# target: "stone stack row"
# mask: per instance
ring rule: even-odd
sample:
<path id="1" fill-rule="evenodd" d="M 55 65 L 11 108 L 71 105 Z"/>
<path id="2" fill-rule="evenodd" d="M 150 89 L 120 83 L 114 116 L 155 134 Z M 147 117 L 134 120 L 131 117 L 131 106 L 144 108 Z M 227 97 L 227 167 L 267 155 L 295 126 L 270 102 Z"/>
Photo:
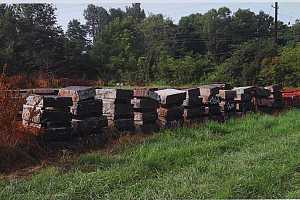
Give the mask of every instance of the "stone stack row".
<path id="1" fill-rule="evenodd" d="M 186 99 L 186 92 L 184 91 L 173 89 L 166 89 L 162 90 L 154 91 L 159 95 L 160 99 L 160 105 L 158 109 L 157 110 L 159 119 L 160 127 L 163 128 L 173 128 L 181 126 L 183 122 L 183 114 L 184 110 L 182 105 L 184 100 Z"/>
<path id="2" fill-rule="evenodd" d="M 72 118 L 72 122 L 73 134 L 80 136 L 97 135 L 102 133 L 101 129 L 107 126 L 107 120 L 102 114 L 102 100 L 95 100 L 95 89 L 91 87 L 77 86 L 71 86 L 64 88 L 60 89 L 58 95 L 62 97 L 70 97 L 72 100 L 72 104 L 70 107 L 70 111 Z"/>
<path id="3" fill-rule="evenodd" d="M 117 89 L 96 89 L 96 99 L 101 99 L 103 102 L 103 115 L 107 117 L 109 127 L 111 127 L 115 128 L 120 131 L 133 131 L 135 127 L 134 126 L 134 118 L 133 107 L 131 103 L 131 99 L 133 98 L 133 91 L 131 90 Z"/>
<path id="4" fill-rule="evenodd" d="M 200 91 L 198 88 L 194 88 L 192 89 L 187 89 L 185 90 L 186 94 L 186 98 L 183 103 L 184 110 L 184 114 L 183 114 L 185 122 L 190 123 L 196 122 L 200 120 L 204 114 L 205 108 L 203 105 L 203 99 L 204 98 L 200 97 Z"/>
<path id="5" fill-rule="evenodd" d="M 133 106 L 134 112 L 134 120 L 135 128 L 136 132 L 147 133 L 155 132 L 159 130 L 157 109 L 158 108 L 159 96 L 151 89 L 142 88 L 138 88 L 133 91 L 134 93 L 133 95 L 134 97 L 131 102 Z"/>
<path id="6" fill-rule="evenodd" d="M 71 116 L 68 107 L 72 105 L 72 99 L 67 97 L 61 97 L 53 95 L 49 96 L 35 95 L 30 95 L 26 98 L 26 102 L 23 106 L 22 119 L 23 126 L 30 129 L 34 130 L 34 133 L 46 140 L 60 140 L 68 138 L 72 135 L 70 133 L 71 131 Z"/>

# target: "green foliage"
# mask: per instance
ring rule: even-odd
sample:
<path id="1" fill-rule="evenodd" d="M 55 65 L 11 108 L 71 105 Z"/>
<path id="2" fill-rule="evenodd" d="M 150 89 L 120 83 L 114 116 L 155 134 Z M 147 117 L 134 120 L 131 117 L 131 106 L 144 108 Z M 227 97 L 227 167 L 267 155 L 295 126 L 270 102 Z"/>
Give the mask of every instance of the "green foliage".
<path id="1" fill-rule="evenodd" d="M 134 3 L 124 10 L 117 8 L 106 9 L 92 4 L 88 5 L 83 14 L 87 24 L 82 24 L 77 20 L 71 20 L 65 34 L 57 24 L 54 5 L 48 4 L 16 4 L 10 5 L 0 4 L 0 67 L 8 64 L 9 74 L 24 73 L 31 73 L 36 70 L 45 70 L 60 76 L 67 76 L 74 78 L 96 79 L 100 78 L 108 82 L 143 83 L 151 83 L 182 84 L 218 81 L 222 82 L 228 81 L 236 85 L 282 83 L 286 85 L 298 85 L 298 65 L 292 58 L 297 50 L 296 44 L 299 39 L 300 30 L 298 21 L 291 27 L 279 21 L 279 45 L 273 44 L 273 17 L 261 11 L 257 14 L 247 9 L 240 9 L 233 14 L 229 8 L 212 9 L 205 13 L 197 13 L 182 17 L 177 24 L 160 14 L 149 14 L 147 17 L 140 3 Z"/>
<path id="2" fill-rule="evenodd" d="M 30 177 L 23 180 L 0 181 L 0 199 L 124 199 L 238 199 L 299 198 L 299 169 L 300 110 L 294 110 L 276 117 L 253 114 L 241 119 L 231 120 L 224 124 L 219 124 L 213 122 L 193 128 L 183 128 L 172 130 L 166 130 L 138 145 L 121 148 L 120 152 L 109 155 L 96 152 L 81 155 L 73 164 L 68 167 L 69 171 L 63 171 L 58 167 L 48 167 Z"/>

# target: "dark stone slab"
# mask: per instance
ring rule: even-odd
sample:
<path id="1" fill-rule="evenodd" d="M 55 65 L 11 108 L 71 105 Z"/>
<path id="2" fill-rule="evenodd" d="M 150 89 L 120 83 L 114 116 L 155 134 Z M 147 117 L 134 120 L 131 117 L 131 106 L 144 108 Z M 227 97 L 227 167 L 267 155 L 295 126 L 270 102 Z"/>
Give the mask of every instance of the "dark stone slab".
<path id="1" fill-rule="evenodd" d="M 256 87 L 256 97 L 262 98 L 266 98 L 270 96 L 271 94 L 270 90 L 266 89 L 262 87 Z"/>
<path id="2" fill-rule="evenodd" d="M 271 93 L 277 92 L 281 92 L 283 89 L 282 85 L 276 84 L 274 85 L 267 86 L 264 88 L 270 90 Z"/>
<path id="3" fill-rule="evenodd" d="M 159 102 L 153 99 L 148 98 L 144 98 L 138 99 L 140 98 L 135 98 L 131 100 L 131 104 L 133 105 L 134 110 L 155 110 L 157 109 L 159 104 L 157 103 Z"/>
<path id="4" fill-rule="evenodd" d="M 183 109 L 184 111 L 183 107 L 164 108 L 160 107 L 158 110 L 158 113 L 159 119 L 163 119 L 169 121 L 175 120 L 177 119 L 181 119 L 183 116 Z"/>
<path id="5" fill-rule="evenodd" d="M 196 108 L 184 109 L 184 113 L 183 115 L 185 119 L 187 119 L 200 118 L 204 113 L 205 108 L 203 107 L 194 107 Z"/>
<path id="6" fill-rule="evenodd" d="M 211 96 L 203 96 L 203 103 L 210 106 L 210 105 L 214 106 L 212 105 L 219 105 L 220 101 L 221 103 L 221 98 L 218 96 L 213 95 Z"/>
<path id="7" fill-rule="evenodd" d="M 217 95 L 219 93 L 220 87 L 215 85 L 204 85 L 199 87 L 200 93 L 201 96 L 205 97 Z"/>
<path id="8" fill-rule="evenodd" d="M 172 105 L 182 105 L 183 102 L 186 98 L 186 92 L 184 91 L 173 89 L 166 89 L 162 90 L 154 91 L 159 95 L 160 99 L 160 103 L 162 104 L 171 106 Z"/>
<path id="9" fill-rule="evenodd" d="M 137 121 L 152 122 L 157 120 L 158 119 L 158 115 L 157 112 L 142 113 L 138 112 L 134 112 L 134 120 Z"/>
<path id="10" fill-rule="evenodd" d="M 108 121 L 106 117 L 102 116 L 103 117 L 95 117 L 87 118 L 83 120 L 72 119 L 72 126 L 74 133 L 74 134 L 82 136 L 85 135 L 97 134 L 101 133 L 102 129 L 103 128 L 108 126 Z"/>
<path id="11" fill-rule="evenodd" d="M 70 106 L 70 111 L 74 118 L 80 119 L 78 118 L 94 117 L 98 117 L 102 116 L 102 111 L 103 107 L 102 102 L 101 100 L 90 99 L 90 100 L 81 101 L 74 103 L 74 104 L 71 108 Z"/>
<path id="12" fill-rule="evenodd" d="M 148 98 L 153 99 L 159 102 L 160 100 L 160 98 L 158 94 L 154 92 L 158 89 L 156 88 L 137 88 L 133 90 L 133 95 L 134 97 L 143 98 Z"/>
<path id="13" fill-rule="evenodd" d="M 124 119 L 110 120 L 108 121 L 108 125 L 111 127 L 113 127 L 120 131 L 134 131 L 135 127 L 134 120 L 133 118 L 129 119 Z"/>
<path id="14" fill-rule="evenodd" d="M 159 127 L 158 123 L 148 123 L 146 124 L 141 125 L 139 124 L 135 124 L 135 132 L 138 133 L 152 133 L 157 132 L 159 131 Z"/>
<path id="15" fill-rule="evenodd" d="M 237 92 L 237 96 L 238 95 L 244 94 L 255 95 L 256 91 L 256 87 L 252 86 L 247 86 L 243 87 L 236 87 L 232 89 L 234 90 Z"/>
<path id="16" fill-rule="evenodd" d="M 53 95 L 49 96 L 50 95 L 45 96 L 37 95 L 31 95 L 26 98 L 26 104 L 28 105 L 42 107 L 59 107 L 57 108 L 72 106 L 73 102 L 72 103 L 72 98 L 68 97 L 62 97 Z"/>
<path id="17" fill-rule="evenodd" d="M 203 102 L 203 98 L 201 97 L 196 97 L 198 98 L 185 99 L 182 105 L 186 108 L 193 107 L 197 107 L 202 106 Z"/>
<path id="18" fill-rule="evenodd" d="M 71 118 L 70 113 L 65 112 L 61 111 L 53 110 L 42 110 L 41 108 L 33 106 L 25 105 L 23 105 L 23 108 L 22 119 L 30 122 L 39 123 L 43 123 L 52 121 L 53 122 L 59 121 L 60 122 L 64 121 L 66 122 L 71 120 Z"/>
<path id="19" fill-rule="evenodd" d="M 116 104 L 112 101 L 105 99 L 103 101 L 103 114 L 109 114 L 113 115 L 124 114 L 132 114 L 133 112 L 133 106 L 130 104 L 121 104 L 123 103 Z"/>
<path id="20" fill-rule="evenodd" d="M 236 112 L 236 102 L 232 100 L 228 100 L 230 101 L 223 101 L 220 103 L 221 111 L 226 112 L 224 113 L 232 112 Z"/>
<path id="21" fill-rule="evenodd" d="M 218 96 L 219 96 L 224 100 L 234 100 L 232 99 L 236 98 L 237 94 L 235 90 L 219 90 L 219 92 Z"/>

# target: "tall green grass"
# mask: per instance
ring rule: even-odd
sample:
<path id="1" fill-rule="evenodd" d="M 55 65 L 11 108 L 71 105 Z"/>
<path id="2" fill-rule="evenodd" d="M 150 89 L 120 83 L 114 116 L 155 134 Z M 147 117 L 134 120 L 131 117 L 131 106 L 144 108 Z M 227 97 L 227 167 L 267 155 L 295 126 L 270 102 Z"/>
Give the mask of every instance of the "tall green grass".
<path id="1" fill-rule="evenodd" d="M 50 167 L 36 174 L 27 180 L 0 181 L 0 199 L 119 199 L 127 199 L 204 198 L 300 198 L 300 159 L 300 110 L 293 110 L 277 117 L 254 114 L 241 119 L 231 120 L 224 124 L 219 124 L 213 122 L 193 128 L 184 128 L 163 131 L 154 137 L 139 145 L 124 147 L 121 152 L 110 155 L 96 153 L 84 154 L 74 161 L 71 170 L 66 172 L 58 168 Z"/>

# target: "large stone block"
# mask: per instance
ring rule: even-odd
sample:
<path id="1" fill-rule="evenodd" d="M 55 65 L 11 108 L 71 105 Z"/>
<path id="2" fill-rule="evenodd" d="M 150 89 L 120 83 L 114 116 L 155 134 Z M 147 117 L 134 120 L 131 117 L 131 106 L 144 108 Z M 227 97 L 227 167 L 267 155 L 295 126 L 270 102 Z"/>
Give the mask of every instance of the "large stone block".
<path id="1" fill-rule="evenodd" d="M 221 103 L 221 98 L 218 96 L 213 95 L 211 96 L 203 96 L 203 103 L 207 105 L 219 105 L 220 101 Z"/>
<path id="2" fill-rule="evenodd" d="M 69 87 L 63 88 L 59 90 L 59 96 L 67 97 L 71 97 L 74 103 L 75 102 L 82 101 L 84 100 L 91 99 L 95 98 L 96 92 L 95 94 L 95 89 L 91 87 L 79 86 L 71 86 Z"/>
<path id="3" fill-rule="evenodd" d="M 202 106 L 203 102 L 203 98 L 201 97 L 196 97 L 198 98 L 185 99 L 183 103 L 183 106 L 186 108 L 193 107 L 197 107 Z"/>
<path id="4" fill-rule="evenodd" d="M 271 93 L 277 92 L 281 92 L 283 88 L 282 85 L 276 84 L 274 85 L 266 86 L 265 88 L 269 90 L 270 90 Z"/>
<path id="5" fill-rule="evenodd" d="M 204 85 L 199 87 L 200 93 L 200 95 L 204 97 L 213 96 L 217 95 L 219 93 L 220 87 L 215 85 Z"/>
<path id="6" fill-rule="evenodd" d="M 191 89 L 187 89 L 183 90 L 186 91 L 186 99 L 196 99 L 200 96 L 200 92 L 199 88 L 189 88 Z"/>
<path id="7" fill-rule="evenodd" d="M 102 116 L 103 117 L 95 117 L 87 118 L 83 120 L 72 119 L 72 127 L 75 134 L 84 135 L 88 135 L 101 133 L 102 128 L 107 127 L 108 125 L 108 121 L 106 117 Z"/>
<path id="8" fill-rule="evenodd" d="M 102 104 L 102 100 L 89 99 L 89 100 L 82 101 L 76 102 L 74 104 L 71 108 L 70 106 L 70 111 L 73 116 L 74 117 L 78 119 L 80 118 L 93 117 L 99 117 L 102 115 L 102 111 L 103 107 Z"/>
<path id="9" fill-rule="evenodd" d="M 111 127 L 113 127 L 120 131 L 134 131 L 135 127 L 134 120 L 133 118 L 129 119 L 124 119 L 110 120 L 108 121 L 108 125 Z"/>
<path id="10" fill-rule="evenodd" d="M 220 103 L 221 111 L 226 112 L 224 113 L 231 112 L 236 112 L 236 102 L 232 100 L 230 101 L 223 101 Z"/>
<path id="11" fill-rule="evenodd" d="M 133 106 L 130 104 L 123 104 L 121 103 L 115 104 L 114 101 L 109 101 L 111 100 L 104 99 L 103 102 L 103 114 L 113 114 L 111 115 L 118 114 L 129 114 L 133 113 Z"/>
<path id="12" fill-rule="evenodd" d="M 158 89 L 156 88 L 137 88 L 133 90 L 133 95 L 134 97 L 143 98 L 150 98 L 155 100 L 159 102 L 160 100 L 160 98 L 158 94 L 154 92 Z"/>
<path id="13" fill-rule="evenodd" d="M 153 122 L 157 120 L 158 119 L 158 115 L 157 112 L 142 113 L 138 112 L 134 112 L 134 120 L 137 121 L 149 122 Z"/>
<path id="14" fill-rule="evenodd" d="M 236 87 L 232 89 L 235 90 L 237 93 L 237 95 L 246 94 L 246 93 L 251 95 L 255 95 L 256 89 L 256 87 L 252 86 L 247 86 L 243 87 Z"/>
<path id="15" fill-rule="evenodd" d="M 70 121 L 71 119 L 70 113 L 65 112 L 56 110 L 47 110 L 42 109 L 39 107 L 27 105 L 23 105 L 23 108 L 22 119 L 31 122 L 36 123 L 40 123 L 61 121 Z"/>
<path id="16" fill-rule="evenodd" d="M 133 92 L 132 90 L 118 89 L 96 89 L 96 94 L 97 98 L 104 99 L 132 99 L 133 97 Z"/>
<path id="17" fill-rule="evenodd" d="M 237 94 L 235 90 L 219 90 L 219 92 L 218 96 L 219 96 L 224 100 L 234 100 L 232 99 L 236 98 Z"/>
<path id="18" fill-rule="evenodd" d="M 160 103 L 167 106 L 178 105 L 182 105 L 183 102 L 186 98 L 186 92 L 184 91 L 173 89 L 166 89 L 162 90 L 154 91 L 159 95 L 160 99 Z"/>
<path id="19" fill-rule="evenodd" d="M 60 108 L 65 107 L 72 106 L 73 102 L 72 103 L 72 98 L 68 97 L 54 96 L 55 95 L 47 96 L 35 95 L 31 95 L 26 98 L 26 104 L 28 105 L 42 107 L 51 107 L 56 108 L 54 107 Z"/>
<path id="20" fill-rule="evenodd" d="M 262 87 L 256 87 L 256 97 L 262 98 L 266 98 L 270 96 L 271 94 L 270 90 L 266 89 Z"/>
<path id="21" fill-rule="evenodd" d="M 180 119 L 183 117 L 183 109 L 184 111 L 183 107 L 179 107 L 167 108 L 160 107 L 158 110 L 158 113 L 159 119 L 163 119 L 169 121 Z"/>
<path id="22" fill-rule="evenodd" d="M 184 109 L 184 113 L 183 115 L 185 119 L 187 119 L 200 118 L 204 113 L 205 108 L 203 107 L 196 107 L 194 108 Z"/>
<path id="23" fill-rule="evenodd" d="M 158 107 L 158 101 L 154 100 L 155 99 L 145 98 L 135 98 L 131 100 L 131 104 L 132 104 L 135 111 L 141 111 L 141 112 L 145 110 L 146 111 L 156 110 Z"/>

